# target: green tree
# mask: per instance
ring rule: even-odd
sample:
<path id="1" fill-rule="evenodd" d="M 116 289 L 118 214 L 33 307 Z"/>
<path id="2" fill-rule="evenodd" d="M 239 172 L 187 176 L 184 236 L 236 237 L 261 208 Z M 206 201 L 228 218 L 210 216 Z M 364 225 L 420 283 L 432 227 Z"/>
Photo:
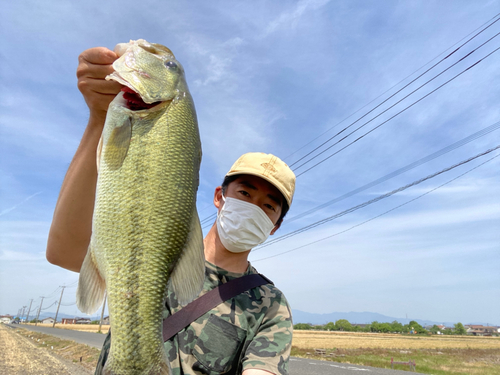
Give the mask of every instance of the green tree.
<path id="1" fill-rule="evenodd" d="M 333 331 L 337 329 L 335 325 L 335 323 L 331 322 L 327 323 L 324 327 L 324 329 L 329 331 Z"/>
<path id="2" fill-rule="evenodd" d="M 386 333 L 390 332 L 391 330 L 391 324 L 386 322 L 387 323 L 380 323 L 378 327 L 379 331 L 379 332 Z"/>
<path id="3" fill-rule="evenodd" d="M 380 332 L 379 327 L 380 323 L 376 322 L 378 321 L 373 321 L 370 326 L 370 331 L 373 332 Z"/>
<path id="4" fill-rule="evenodd" d="M 396 321 L 393 321 L 391 324 L 391 332 L 398 333 L 404 332 L 403 331 L 403 326 L 400 322 Z"/>
<path id="5" fill-rule="evenodd" d="M 461 322 L 457 322 L 459 323 L 454 324 L 454 333 L 458 335 L 464 335 L 466 334 L 466 330 L 462 323 Z"/>
<path id="6" fill-rule="evenodd" d="M 312 328 L 313 327 L 309 324 L 303 323 L 299 323 L 294 325 L 294 329 L 299 330 L 311 330 Z"/>
<path id="7" fill-rule="evenodd" d="M 431 333 L 434 334 L 438 334 L 438 333 L 440 330 L 438 326 L 437 325 L 433 325 L 433 326 L 430 330 Z"/>
<path id="8" fill-rule="evenodd" d="M 364 328 L 361 329 L 361 331 L 366 332 L 371 332 L 371 324 L 367 324 Z"/>
<path id="9" fill-rule="evenodd" d="M 420 324 L 415 321 L 410 321 L 408 325 L 410 327 L 410 331 L 412 328 L 414 332 L 419 333 L 425 333 L 427 332 Z"/>
<path id="10" fill-rule="evenodd" d="M 352 331 L 352 326 L 350 322 L 348 320 L 344 319 L 340 319 L 335 322 L 335 326 L 336 326 L 338 330 L 343 331 Z"/>
<path id="11" fill-rule="evenodd" d="M 442 330 L 442 333 L 445 335 L 452 335 L 453 333 L 453 331 L 449 328 L 444 328 L 446 329 Z"/>

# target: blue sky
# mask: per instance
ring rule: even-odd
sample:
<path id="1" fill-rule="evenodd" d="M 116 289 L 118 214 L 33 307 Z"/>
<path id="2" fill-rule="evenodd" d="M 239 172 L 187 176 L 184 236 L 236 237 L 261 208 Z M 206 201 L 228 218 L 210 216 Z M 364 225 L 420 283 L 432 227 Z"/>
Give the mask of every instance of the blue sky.
<path id="1" fill-rule="evenodd" d="M 0 314 L 15 313 L 33 298 L 35 307 L 45 295 L 44 307 L 57 300 L 59 285 L 74 285 L 78 275 L 49 264 L 45 259 L 46 240 L 60 185 L 85 127 L 89 111 L 76 86 L 77 57 L 83 50 L 96 46 L 113 47 L 118 43 L 141 38 L 168 46 L 185 67 L 188 83 L 196 104 L 203 148 L 198 207 L 202 219 L 216 212 L 211 203 L 213 191 L 236 158 L 248 151 L 271 152 L 291 164 L 365 113 L 456 48 L 500 11 L 498 1 L 301 1 L 205 2 L 65 1 L 39 2 L 22 0 L 3 4 L 0 80 L 0 298 Z M 422 195 L 499 154 L 497 150 L 395 195 L 296 236 L 252 252 L 251 263 L 283 290 L 293 309 L 317 313 L 349 311 L 371 311 L 391 316 L 446 321 L 500 323 L 500 230 L 499 159 L 494 159 L 448 184 L 385 215 L 326 240 L 281 255 L 277 255 L 355 226 Z M 500 121 L 500 94 L 499 51 L 357 142 L 298 178 L 295 198 L 289 218 L 352 191 Z M 500 130 L 495 130 L 435 159 L 305 217 L 285 223 L 274 237 L 284 234 L 343 211 L 436 172 L 498 145 Z M 325 157 L 386 120 L 500 46 L 500 37 L 495 38 L 439 77 L 325 153 Z M 350 129 L 359 126 L 499 32 L 500 21 Z M 75 286 L 64 291 L 62 313 L 81 315 L 74 305 Z"/>

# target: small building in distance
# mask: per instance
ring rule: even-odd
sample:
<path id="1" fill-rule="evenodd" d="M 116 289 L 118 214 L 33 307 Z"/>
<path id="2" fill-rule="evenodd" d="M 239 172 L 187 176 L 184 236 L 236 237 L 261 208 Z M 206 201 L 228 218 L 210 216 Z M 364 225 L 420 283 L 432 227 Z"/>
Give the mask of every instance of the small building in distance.
<path id="1" fill-rule="evenodd" d="M 464 328 L 466 329 L 467 333 L 476 336 L 493 336 L 491 335 L 496 334 L 500 333 L 500 328 L 495 326 L 472 325 L 465 325 Z"/>
<path id="2" fill-rule="evenodd" d="M 71 318 L 62 318 L 62 319 L 61 323 L 64 324 L 75 324 L 76 322 L 75 318 L 69 319 Z"/>
<path id="3" fill-rule="evenodd" d="M 103 318 L 102 324 L 105 325 L 109 325 L 110 323 L 109 316 L 107 316 Z"/>
<path id="4" fill-rule="evenodd" d="M 41 321 L 42 324 L 53 324 L 54 322 L 54 318 L 50 317 L 48 317 L 42 320 Z"/>

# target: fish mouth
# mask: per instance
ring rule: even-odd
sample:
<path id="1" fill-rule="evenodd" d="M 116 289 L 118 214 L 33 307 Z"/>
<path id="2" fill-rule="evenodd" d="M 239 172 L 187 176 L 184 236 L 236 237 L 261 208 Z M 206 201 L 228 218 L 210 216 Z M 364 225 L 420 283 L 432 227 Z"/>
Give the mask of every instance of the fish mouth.
<path id="1" fill-rule="evenodd" d="M 123 97 L 125 100 L 125 106 L 129 109 L 134 111 L 139 110 L 149 109 L 161 103 L 161 101 L 156 102 L 149 104 L 145 102 L 140 95 L 129 87 L 125 85 L 121 90 L 123 93 Z"/>

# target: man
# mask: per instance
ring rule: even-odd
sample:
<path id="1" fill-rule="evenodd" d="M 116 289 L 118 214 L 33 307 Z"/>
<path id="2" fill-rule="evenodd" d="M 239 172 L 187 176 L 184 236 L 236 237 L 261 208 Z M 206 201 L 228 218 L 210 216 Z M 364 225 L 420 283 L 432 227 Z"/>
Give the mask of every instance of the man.
<path id="1" fill-rule="evenodd" d="M 225 373 L 250 375 L 287 374 L 292 335 L 292 325 L 290 309 L 284 295 L 272 284 L 266 284 L 243 293 L 226 301 L 202 316 L 165 343 L 173 374 L 214 374 Z M 223 184 L 215 189 L 214 204 L 218 211 L 218 218 L 203 241 L 206 261 L 206 275 L 202 295 L 214 288 L 235 278 L 258 272 L 248 263 L 248 256 L 251 249 L 263 241 L 278 229 L 292 201 L 295 184 L 295 176 L 288 166 L 275 156 L 258 153 L 249 153 L 239 158 L 225 177 Z M 97 173 L 95 157 L 97 147 L 102 131 L 108 105 L 121 88 L 118 83 L 103 79 L 113 71 L 111 64 L 119 56 L 105 48 L 92 48 L 80 54 L 77 72 L 78 85 L 90 110 L 89 122 L 64 180 L 55 210 L 47 247 L 47 261 L 67 269 L 79 272 L 90 240 Z M 173 292 L 169 291 L 166 304 L 165 317 L 182 310 Z M 106 360 L 111 339 L 108 335 L 95 373 L 100 373 Z"/>

